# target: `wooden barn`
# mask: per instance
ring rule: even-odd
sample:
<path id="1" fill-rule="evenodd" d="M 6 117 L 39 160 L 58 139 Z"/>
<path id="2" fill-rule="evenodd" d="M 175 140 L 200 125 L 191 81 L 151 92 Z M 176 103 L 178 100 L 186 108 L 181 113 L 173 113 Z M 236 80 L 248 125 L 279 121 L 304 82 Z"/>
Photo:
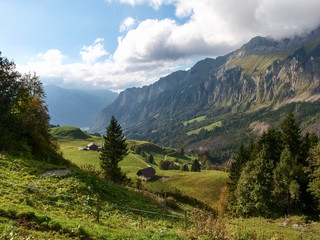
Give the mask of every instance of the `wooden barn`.
<path id="1" fill-rule="evenodd" d="M 155 173 L 156 173 L 155 169 L 152 167 L 147 167 L 149 168 L 145 168 L 138 171 L 137 174 L 138 178 L 142 180 L 147 181 L 153 178 L 154 176 L 155 178 Z"/>
<path id="2" fill-rule="evenodd" d="M 99 149 L 99 147 L 95 144 L 92 142 L 91 143 L 87 145 L 87 149 L 93 151 L 98 151 Z"/>

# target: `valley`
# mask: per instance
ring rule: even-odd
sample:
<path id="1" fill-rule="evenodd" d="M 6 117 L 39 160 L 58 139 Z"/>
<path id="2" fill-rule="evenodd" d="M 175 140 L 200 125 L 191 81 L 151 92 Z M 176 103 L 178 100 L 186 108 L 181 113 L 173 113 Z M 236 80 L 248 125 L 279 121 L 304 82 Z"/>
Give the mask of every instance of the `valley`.
<path id="1" fill-rule="evenodd" d="M 99 145 L 101 137 L 87 135 L 87 139 L 73 137 L 75 132 L 79 137 L 79 128 L 63 128 L 54 130 L 59 133 L 59 141 L 63 155 L 72 162 L 60 165 L 44 163 L 28 159 L 18 158 L 7 155 L 1 155 L 0 174 L 2 176 L 1 185 L 0 237 L 11 236 L 18 238 L 31 236 L 38 239 L 53 237 L 57 239 L 117 239 L 121 238 L 140 239 L 216 239 L 287 239 L 291 240 L 300 239 L 316 239 L 320 232 L 320 227 L 319 223 L 306 224 L 304 217 L 294 216 L 289 216 L 285 218 L 271 219 L 256 218 L 240 219 L 225 218 L 219 212 L 223 203 L 219 200 L 221 191 L 228 181 L 228 174 L 224 172 L 211 170 L 203 170 L 199 172 L 184 172 L 177 170 L 159 170 L 157 165 L 164 158 L 175 160 L 178 155 L 178 162 L 190 164 L 192 157 L 175 153 L 174 149 L 166 148 L 145 141 L 127 140 L 131 149 L 139 148 L 147 154 L 153 154 L 155 162 L 153 166 L 156 170 L 156 179 L 138 183 L 136 172 L 148 164 L 143 157 L 131 150 L 129 155 L 120 163 L 121 168 L 132 180 L 132 186 L 123 186 L 105 181 L 98 177 L 100 171 L 99 158 L 99 153 L 95 151 L 79 151 L 78 146 L 85 146 L 92 141 Z M 63 176 L 42 177 L 43 172 L 54 169 L 69 169 L 72 173 Z M 184 218 L 184 211 L 187 211 L 187 227 Z M 66 133 L 61 138 L 61 131 Z"/>

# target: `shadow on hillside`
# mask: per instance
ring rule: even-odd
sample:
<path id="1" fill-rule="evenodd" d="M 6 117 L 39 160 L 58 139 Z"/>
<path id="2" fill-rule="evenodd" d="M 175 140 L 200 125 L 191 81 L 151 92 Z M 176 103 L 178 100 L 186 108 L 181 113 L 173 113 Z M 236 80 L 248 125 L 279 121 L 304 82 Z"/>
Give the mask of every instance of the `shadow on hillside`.
<path id="1" fill-rule="evenodd" d="M 147 181 L 150 182 L 156 182 L 161 179 L 162 179 L 162 176 L 155 175 L 154 178 L 153 178 Z"/>

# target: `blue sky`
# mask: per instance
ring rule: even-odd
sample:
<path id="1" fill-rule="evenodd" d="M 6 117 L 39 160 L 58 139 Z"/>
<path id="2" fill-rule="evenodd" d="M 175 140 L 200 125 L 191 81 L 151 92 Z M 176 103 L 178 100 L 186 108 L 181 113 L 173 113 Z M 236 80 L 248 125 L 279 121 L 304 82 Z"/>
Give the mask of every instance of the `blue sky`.
<path id="1" fill-rule="evenodd" d="M 55 84 L 65 87 L 94 88 L 107 88 L 118 92 L 128 87 L 148 85 L 173 71 L 190 67 L 198 60 L 207 57 L 215 57 L 236 49 L 256 35 L 269 36 L 276 38 L 291 36 L 309 31 L 320 25 L 320 0 L 242 0 L 100 0 L 0 0 L 0 5 L 2 24 L 0 43 L 2 55 L 14 60 L 19 71 L 24 72 L 35 71 L 44 84 Z"/>
<path id="2" fill-rule="evenodd" d="M 126 17 L 130 16 L 140 21 L 151 18 L 161 19 L 174 16 L 174 7 L 171 5 L 166 5 L 156 10 L 147 4 L 135 6 L 128 4 L 122 4 L 118 2 L 109 3 L 103 0 L 8 0 L 4 1 L 0 1 L 1 14 L 3 19 L 8 19 L 3 26 L 2 31 L 5 37 L 0 39 L 3 53 L 7 53 L 8 56 L 14 57 L 15 61 L 22 64 L 26 64 L 30 59 L 30 55 L 36 55 L 40 52 L 44 52 L 53 48 L 58 48 L 65 54 L 71 58 L 67 61 L 76 61 L 81 59 L 79 52 L 82 46 L 91 44 L 98 38 L 104 38 L 104 44 L 108 52 L 114 52 L 117 47 L 117 40 L 119 33 L 119 27 L 121 23 Z"/>

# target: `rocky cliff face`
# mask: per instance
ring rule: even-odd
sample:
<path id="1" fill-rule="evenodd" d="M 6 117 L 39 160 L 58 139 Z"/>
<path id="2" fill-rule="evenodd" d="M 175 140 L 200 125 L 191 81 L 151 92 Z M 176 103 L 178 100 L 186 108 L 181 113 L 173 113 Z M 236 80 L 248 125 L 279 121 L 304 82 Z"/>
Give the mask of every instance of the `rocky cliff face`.
<path id="1" fill-rule="evenodd" d="M 159 128 L 163 131 L 162 135 L 171 135 L 163 128 L 165 124 L 170 132 L 179 129 L 178 134 L 186 134 L 178 123 L 203 115 L 213 119 L 223 112 L 251 112 L 263 108 L 275 109 L 291 102 L 306 101 L 315 101 L 320 99 L 320 30 L 318 29 L 304 37 L 298 37 L 276 41 L 272 39 L 257 37 L 253 39 L 238 50 L 225 56 L 214 59 L 206 59 L 199 62 L 188 71 L 179 71 L 161 79 L 152 85 L 141 88 L 132 88 L 122 92 L 116 100 L 101 112 L 97 121 L 90 131 L 94 132 L 104 130 L 113 114 L 123 126 L 127 134 L 133 137 L 148 139 L 155 131 L 159 135 Z"/>

